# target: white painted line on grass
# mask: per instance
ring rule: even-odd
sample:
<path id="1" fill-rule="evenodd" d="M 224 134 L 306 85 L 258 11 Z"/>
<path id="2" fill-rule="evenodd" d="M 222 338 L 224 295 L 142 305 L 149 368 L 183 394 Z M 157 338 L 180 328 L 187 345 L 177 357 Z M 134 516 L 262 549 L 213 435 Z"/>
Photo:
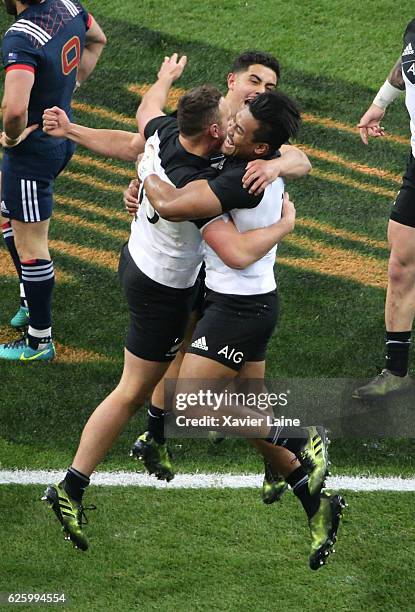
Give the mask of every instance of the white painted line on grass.
<path id="1" fill-rule="evenodd" d="M 151 487 L 161 489 L 200 489 L 211 488 L 222 489 L 257 488 L 261 486 L 263 474 L 225 474 L 211 473 L 177 474 L 173 481 L 166 483 L 146 474 L 134 472 L 96 472 L 92 478 L 92 484 L 100 486 L 122 486 Z M 386 477 L 336 476 L 327 479 L 327 488 L 357 491 L 389 491 L 406 492 L 415 491 L 415 478 Z M 42 485 L 59 482 L 63 477 L 65 471 L 28 470 L 0 470 L 0 484 L 18 484 L 22 485 L 37 484 Z"/>

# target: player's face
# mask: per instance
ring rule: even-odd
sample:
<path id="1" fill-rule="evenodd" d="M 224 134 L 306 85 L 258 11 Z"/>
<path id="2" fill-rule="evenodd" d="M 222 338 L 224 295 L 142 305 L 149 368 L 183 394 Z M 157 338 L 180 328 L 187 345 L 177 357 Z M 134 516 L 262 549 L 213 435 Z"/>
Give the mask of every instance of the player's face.
<path id="1" fill-rule="evenodd" d="M 260 64 L 252 64 L 245 72 L 231 73 L 228 77 L 228 87 L 233 93 L 234 98 L 238 100 L 241 106 L 250 102 L 257 96 L 267 91 L 275 90 L 277 83 L 277 76 L 273 70 Z"/>
<path id="2" fill-rule="evenodd" d="M 222 97 L 219 103 L 220 126 L 219 126 L 221 138 L 221 144 L 222 144 L 226 136 L 229 122 L 230 118 L 230 108 L 228 103 L 226 99 Z"/>
<path id="3" fill-rule="evenodd" d="M 267 152 L 268 146 L 260 143 L 254 142 L 254 134 L 259 127 L 259 123 L 252 115 L 248 107 L 245 107 L 235 115 L 237 116 L 230 119 L 228 126 L 227 134 L 223 144 L 222 151 L 225 155 L 249 160 L 259 157 Z"/>
<path id="4" fill-rule="evenodd" d="M 230 116 L 230 112 L 229 105 L 226 99 L 222 97 L 219 103 L 219 122 L 212 124 L 209 128 L 210 134 L 214 139 L 214 150 L 219 151 L 223 145 L 227 132 L 228 125 Z"/>
<path id="5" fill-rule="evenodd" d="M 2 0 L 8 14 L 15 16 L 17 16 L 17 13 L 16 4 L 15 0 Z"/>

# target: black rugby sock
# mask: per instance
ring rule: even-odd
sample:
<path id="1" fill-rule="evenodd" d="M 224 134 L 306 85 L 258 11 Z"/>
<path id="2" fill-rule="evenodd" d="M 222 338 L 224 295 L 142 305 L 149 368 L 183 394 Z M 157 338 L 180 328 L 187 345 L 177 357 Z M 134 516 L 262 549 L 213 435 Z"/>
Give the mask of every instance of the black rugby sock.
<path id="1" fill-rule="evenodd" d="M 63 482 L 63 486 L 68 495 L 77 502 L 81 503 L 85 491 L 90 482 L 89 478 L 71 466 L 68 470 Z"/>
<path id="2" fill-rule="evenodd" d="M 156 442 L 160 444 L 164 444 L 166 440 L 164 436 L 164 418 L 165 414 L 164 410 L 158 408 L 151 403 L 148 409 L 148 430 Z"/>
<path id="3" fill-rule="evenodd" d="M 311 495 L 308 486 L 308 475 L 302 467 L 299 467 L 292 472 L 289 476 L 285 478 L 286 482 L 291 486 L 293 492 L 300 501 L 309 519 L 315 514 L 319 507 L 320 503 L 320 495 L 318 494 Z"/>
<path id="4" fill-rule="evenodd" d="M 386 362 L 385 367 L 396 376 L 404 377 L 408 373 L 409 352 L 411 341 L 411 331 L 399 332 L 390 332 L 386 331 Z"/>
<path id="5" fill-rule="evenodd" d="M 29 342 L 32 348 L 37 348 L 36 345 L 40 342 L 34 338 L 50 341 L 50 338 L 44 338 L 43 330 L 50 330 L 51 324 L 51 308 L 52 296 L 55 280 L 53 261 L 38 259 L 34 259 L 21 262 L 22 268 L 22 277 L 30 315 L 29 321 L 30 327 L 43 333 L 36 333 L 30 334 L 29 328 Z"/>

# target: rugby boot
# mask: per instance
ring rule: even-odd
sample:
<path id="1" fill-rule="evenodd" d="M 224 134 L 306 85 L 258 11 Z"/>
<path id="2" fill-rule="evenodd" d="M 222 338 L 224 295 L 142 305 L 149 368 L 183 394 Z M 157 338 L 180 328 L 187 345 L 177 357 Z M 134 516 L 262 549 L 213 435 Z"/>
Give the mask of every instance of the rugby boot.
<path id="1" fill-rule="evenodd" d="M 82 529 L 83 525 L 87 524 L 87 520 L 85 515 L 84 510 L 95 510 L 96 506 L 92 505 L 86 507 L 71 498 L 67 493 L 62 482 L 55 485 L 49 485 L 42 500 L 47 502 L 50 506 L 61 524 L 65 539 L 72 541 L 73 545 L 83 551 L 87 550 L 89 546 L 88 540 Z"/>
<path id="2" fill-rule="evenodd" d="M 27 336 L 24 336 L 19 339 L 8 343 L 0 344 L 0 359 L 23 362 L 46 361 L 52 361 L 56 355 L 56 351 L 53 342 L 50 342 L 42 344 L 36 349 L 34 349 L 29 345 Z"/>
<path id="3" fill-rule="evenodd" d="M 137 460 L 141 460 L 149 474 L 154 474 L 160 480 L 171 481 L 174 477 L 174 473 L 171 462 L 170 452 L 166 443 L 159 444 L 147 430 L 137 438 L 130 452 L 130 456 Z"/>
<path id="4" fill-rule="evenodd" d="M 22 306 L 20 306 L 19 309 L 10 321 L 10 325 L 15 328 L 18 329 L 27 327 L 29 323 L 29 308 Z"/>
<path id="5" fill-rule="evenodd" d="M 267 504 L 271 504 L 279 501 L 288 489 L 288 486 L 283 477 L 274 472 L 270 464 L 264 460 L 264 476 L 261 494 L 263 503 Z"/>
<path id="6" fill-rule="evenodd" d="M 375 378 L 365 385 L 355 390 L 352 395 L 353 399 L 368 400 L 373 400 L 382 398 L 392 394 L 404 393 L 412 389 L 415 390 L 412 377 L 407 374 L 402 377 L 395 375 L 387 369 L 383 369 Z"/>
<path id="7" fill-rule="evenodd" d="M 325 491 L 320 495 L 320 505 L 317 511 L 309 521 L 309 525 L 311 537 L 311 550 L 309 558 L 309 565 L 312 570 L 317 570 L 326 563 L 330 554 L 335 552 L 334 546 L 337 539 L 337 534 L 343 509 L 347 506 L 342 496 Z"/>
<path id="8" fill-rule="evenodd" d="M 327 448 L 330 441 L 327 438 L 325 427 L 318 427 L 312 426 L 306 428 L 308 432 L 308 437 L 304 445 L 296 455 L 302 466 L 308 474 L 309 478 L 308 486 L 311 496 L 320 492 L 324 485 L 329 469 L 328 451 Z"/>

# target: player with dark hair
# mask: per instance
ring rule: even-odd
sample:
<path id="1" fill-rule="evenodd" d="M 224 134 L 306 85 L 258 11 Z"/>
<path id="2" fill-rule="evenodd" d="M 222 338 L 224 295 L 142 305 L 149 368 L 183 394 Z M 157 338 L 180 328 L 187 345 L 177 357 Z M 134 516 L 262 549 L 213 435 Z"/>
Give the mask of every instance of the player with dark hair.
<path id="1" fill-rule="evenodd" d="M 49 487 L 46 496 L 67 534 L 77 546 L 85 550 L 89 546 L 81 525 L 83 492 L 89 483 L 90 475 L 108 451 L 128 421 L 152 392 L 177 352 L 182 341 L 196 287 L 195 283 L 203 256 L 203 247 L 200 233 L 196 225 L 188 222 L 172 223 L 161 218 L 144 198 L 136 218 L 132 223 L 130 239 L 123 249 L 120 261 L 120 276 L 130 309 L 130 324 L 126 342 L 124 370 L 118 386 L 96 409 L 85 426 L 75 458 L 64 479 L 60 484 Z M 182 187 L 192 180 L 207 177 L 214 190 L 217 183 L 219 188 L 223 177 L 219 170 L 211 167 L 209 156 L 223 144 L 228 115 L 226 102 L 215 88 L 202 86 L 183 96 L 179 104 L 179 128 L 190 135 L 186 136 L 178 130 L 177 119 L 165 116 L 162 111 L 171 83 L 180 76 L 185 60 L 177 61 L 177 55 L 165 60 L 159 72 L 159 78 L 143 99 L 140 112 L 140 129 L 160 153 L 157 162 L 157 173 L 165 180 Z M 256 206 L 260 199 L 243 188 L 241 180 L 244 170 L 244 165 L 235 172 L 230 168 L 234 188 L 221 195 L 220 213 L 239 205 L 246 208 Z M 264 245 L 274 244 L 293 228 L 293 222 L 282 219 L 260 233 L 252 246 L 260 251 L 256 256 L 261 258 Z M 197 121 L 202 131 L 194 133 Z M 241 236 L 235 227 L 235 235 Z"/>
<path id="2" fill-rule="evenodd" d="M 262 93 L 274 90 L 277 86 L 280 75 L 279 61 L 269 54 L 256 51 L 247 51 L 236 57 L 227 78 L 228 89 L 225 99 L 228 105 L 228 113 L 234 115 L 243 106 Z M 141 133 L 135 134 L 118 130 L 99 130 L 71 123 L 58 108 L 47 114 L 46 128 L 52 133 L 64 135 L 95 152 L 106 156 L 135 161 L 144 146 L 144 139 Z M 281 175 L 288 179 L 301 177 L 309 172 L 311 166 L 306 155 L 291 145 L 282 143 L 280 150 L 281 155 L 266 160 L 259 158 L 248 162 L 243 178 L 243 186 L 253 193 L 259 194 L 269 183 Z M 162 381 L 155 389 L 148 412 L 148 430 L 153 438 L 153 448 L 145 460 L 146 468 L 160 477 L 173 478 L 173 472 L 163 434 L 164 385 Z M 284 480 L 267 468 L 262 491 L 263 499 L 267 504 L 278 500 L 286 488 Z M 136 181 L 133 181 L 133 190 L 125 193 L 126 206 L 130 213 L 136 214 L 138 205 Z M 177 375 L 184 352 L 184 342 L 167 374 L 171 378 Z M 194 311 L 190 320 L 186 341 L 190 339 L 196 321 L 199 317 L 200 299 L 196 299 Z M 139 109 L 143 110 L 146 99 L 145 95 Z M 132 453 L 138 453 L 136 445 Z M 199 295 L 203 297 L 202 286 Z M 144 435 L 147 440 L 147 431 Z"/>
<path id="3" fill-rule="evenodd" d="M 247 73 L 248 79 L 253 77 L 251 76 L 255 74 L 255 69 L 251 73 L 250 68 L 255 65 L 261 65 L 273 71 L 279 80 L 280 76 L 280 66 L 278 60 L 269 53 L 258 51 L 246 50 L 234 59 L 229 73 L 236 75 L 242 73 Z"/>
<path id="4" fill-rule="evenodd" d="M 231 380 L 238 376 L 260 380 L 264 378 L 266 348 L 275 326 L 278 312 L 278 301 L 273 267 L 275 259 L 276 246 L 265 251 L 260 259 L 250 260 L 228 231 L 231 219 L 240 232 L 258 230 L 277 222 L 280 217 L 284 184 L 279 178 L 266 188 L 254 207 L 231 210 L 221 217 L 206 224 L 206 219 L 220 215 L 227 197 L 231 198 L 238 175 L 248 161 L 257 157 L 267 158 L 274 155 L 283 142 L 296 135 L 300 122 L 300 115 L 295 103 L 282 92 L 272 91 L 258 96 L 239 112 L 229 126 L 223 148 L 226 158 L 221 175 L 213 182 L 206 180 L 193 181 L 180 190 L 170 185 L 151 171 L 151 149 L 146 152 L 143 160 L 144 170 L 140 172 L 146 196 L 155 210 L 163 219 L 179 222 L 202 219 L 198 224 L 206 244 L 205 256 L 207 293 L 202 317 L 198 322 L 180 369 L 176 392 L 196 393 L 202 381 L 220 381 Z M 344 501 L 339 494 L 320 493 L 327 471 L 327 456 L 324 439 L 314 427 L 300 429 L 294 434 L 286 429 L 272 431 L 263 439 L 255 439 L 255 445 L 271 466 L 272 470 L 282 474 L 301 502 L 309 520 L 312 542 L 310 557 L 310 567 L 317 570 L 325 562 L 334 544 Z M 283 463 L 275 447 L 285 448 L 295 455 L 301 463 Z M 195 380 L 195 389 L 190 386 L 190 380 Z"/>
<path id="5" fill-rule="evenodd" d="M 53 263 L 48 248 L 48 231 L 53 205 L 53 186 L 55 178 L 61 173 L 73 155 L 75 146 L 70 140 L 50 138 L 41 128 L 42 115 L 46 107 L 58 104 L 70 115 L 73 90 L 91 74 L 106 42 L 105 36 L 98 24 L 77 0 L 59 0 L 33 1 L 5 0 L 6 11 L 18 18 L 4 36 L 2 45 L 3 61 L 6 73 L 2 105 L 3 115 L 3 131 L 1 143 L 5 149 L 3 159 L 1 193 L 1 220 L 3 235 L 20 280 L 21 302 L 19 310 L 11 320 L 11 326 L 24 329 L 28 324 L 28 331 L 21 339 L 0 345 L 0 359 L 26 361 L 52 360 L 55 355 L 51 324 L 51 303 L 55 279 Z"/>

